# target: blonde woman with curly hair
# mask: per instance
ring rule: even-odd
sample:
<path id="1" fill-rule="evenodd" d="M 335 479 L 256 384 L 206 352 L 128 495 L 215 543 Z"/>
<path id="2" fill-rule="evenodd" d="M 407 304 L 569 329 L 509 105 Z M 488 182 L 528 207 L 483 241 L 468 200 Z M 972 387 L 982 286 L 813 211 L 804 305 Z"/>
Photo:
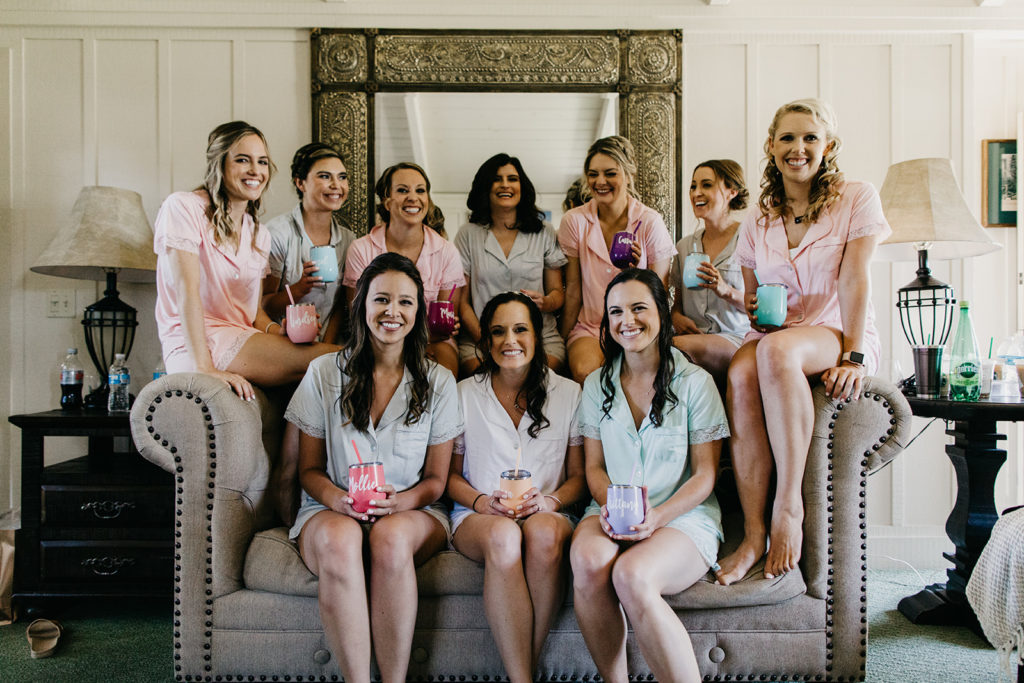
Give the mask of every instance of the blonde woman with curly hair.
<path id="1" fill-rule="evenodd" d="M 746 307 L 752 328 L 728 369 L 727 406 L 732 431 L 731 450 L 744 521 L 744 538 L 735 552 L 722 559 L 716 573 L 721 584 L 742 580 L 765 555 L 764 578 L 774 578 L 795 568 L 801 556 L 803 515 L 802 480 L 813 424 L 811 384 L 820 380 L 829 396 L 837 400 L 858 399 L 863 378 L 877 369 L 880 347 L 870 300 L 869 267 L 877 244 L 890 234 L 877 192 L 870 184 L 845 180 L 836 163 L 841 143 L 836 131 L 836 118 L 830 106 L 816 99 L 803 99 L 781 106 L 773 118 L 765 145 L 767 164 L 761 184 L 760 207 L 743 221 L 735 256 L 743 271 Z M 787 316 L 780 328 L 761 327 L 756 320 L 758 278 L 762 283 L 779 282 L 787 286 Z M 777 478 L 769 525 L 765 522 L 773 467 Z"/>
<path id="2" fill-rule="evenodd" d="M 268 259 L 271 237 L 258 221 L 262 196 L 274 171 L 263 133 L 244 121 L 234 121 L 217 126 L 208 136 L 207 169 L 203 184 L 191 192 L 176 192 L 165 199 L 155 222 L 154 251 L 158 254 L 156 316 L 167 372 L 201 372 L 225 381 L 243 400 L 254 398 L 253 382 L 267 387 L 300 381 L 311 359 L 341 348 L 330 344 L 292 344 L 282 328 L 260 307 L 261 281 L 268 272 Z"/>
<path id="3" fill-rule="evenodd" d="M 634 147 L 626 137 L 615 135 L 596 140 L 588 150 L 584 165 L 584 175 L 591 198 L 582 205 L 568 211 L 562 218 L 558 234 L 559 245 L 567 258 L 565 273 L 565 298 L 560 331 L 566 342 L 571 375 L 580 385 L 590 373 L 603 365 L 604 357 L 601 347 L 600 328 L 604 305 L 604 295 L 609 283 L 623 269 L 611 262 L 610 249 L 616 232 L 629 231 L 634 234 L 631 267 L 650 269 L 665 283 L 676 249 L 661 214 L 641 202 L 635 186 L 637 170 Z"/>

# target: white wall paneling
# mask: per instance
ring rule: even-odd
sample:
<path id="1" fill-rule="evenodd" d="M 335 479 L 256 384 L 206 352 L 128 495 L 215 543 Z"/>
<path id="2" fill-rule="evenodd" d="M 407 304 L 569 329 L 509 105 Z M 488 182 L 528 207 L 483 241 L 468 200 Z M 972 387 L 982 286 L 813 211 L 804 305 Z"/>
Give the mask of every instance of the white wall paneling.
<path id="1" fill-rule="evenodd" d="M 279 171 L 266 197 L 267 217 L 289 210 L 296 199 L 287 179 L 291 153 L 310 136 L 309 26 L 399 26 L 469 28 L 572 28 L 683 28 L 683 183 L 699 160 L 726 157 L 742 162 L 755 201 L 764 139 L 773 110 L 788 99 L 818 94 L 835 104 L 845 145 L 840 165 L 852 177 L 880 185 L 891 162 L 922 156 L 951 157 L 972 208 L 978 211 L 980 139 L 1015 137 L 1017 113 L 1024 110 L 1024 33 L 981 32 L 976 29 L 1001 28 L 1010 8 L 965 9 L 955 0 L 933 3 L 930 10 L 906 1 L 850 9 L 850 3 L 790 1 L 785 12 L 746 0 L 711 9 L 700 0 L 636 2 L 604 14 L 574 2 L 516 4 L 500 15 L 481 17 L 480 5 L 465 0 L 397 4 L 409 13 L 382 12 L 368 0 L 244 4 L 223 0 L 198 8 L 194 3 L 129 1 L 112 14 L 100 0 L 86 0 L 71 10 L 56 0 L 9 0 L 0 15 L 0 177 L 0 230 L 11 248 L 0 256 L 9 285 L 0 297 L 0 313 L 7 324 L 0 332 L 0 373 L 8 382 L 0 404 L 5 414 L 43 410 L 57 405 L 58 388 L 51 373 L 68 344 L 83 345 L 78 319 L 46 319 L 41 313 L 48 288 L 73 290 L 80 308 L 100 297 L 102 285 L 30 274 L 27 269 L 65 220 L 81 185 L 103 183 L 139 190 L 151 221 L 168 192 L 192 188 L 200 181 L 207 133 L 219 122 L 243 117 L 264 130 Z M 870 479 L 868 503 L 873 555 L 890 555 L 922 565 L 944 566 L 940 553 L 947 545 L 942 526 L 953 501 L 953 477 L 945 455 L 943 425 L 936 422 L 893 466 Z M 1005 249 L 969 263 L 934 262 L 935 274 L 975 303 L 979 337 L 1007 335 L 1022 305 L 1010 283 L 1019 269 L 1017 232 L 995 228 L 990 233 Z M 873 299 L 885 348 L 884 371 L 897 359 L 909 375 L 911 358 L 894 311 L 895 289 L 914 277 L 915 264 L 878 264 L 872 267 Z M 141 325 L 130 363 L 138 383 L 147 378 L 160 353 L 151 314 L 155 293 L 152 285 L 122 285 L 122 297 L 140 310 Z M 0 512 L 17 499 L 19 436 L 4 423 L 0 428 Z M 996 487 L 1000 506 L 1024 501 L 1020 429 L 1011 429 L 1007 447 L 1012 456 Z M 462 220 L 466 189 L 439 195 L 453 228 Z M 408 157 L 409 141 L 391 140 L 378 151 Z M 693 229 L 694 220 L 687 205 L 680 219 L 685 232 Z M 553 193 L 542 201 L 561 203 Z"/>

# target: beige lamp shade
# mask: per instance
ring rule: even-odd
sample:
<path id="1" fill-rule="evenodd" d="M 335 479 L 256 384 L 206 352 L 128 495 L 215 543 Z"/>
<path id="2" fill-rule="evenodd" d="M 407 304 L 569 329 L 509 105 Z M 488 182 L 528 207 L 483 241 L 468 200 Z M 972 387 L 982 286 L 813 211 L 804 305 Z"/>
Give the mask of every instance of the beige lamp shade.
<path id="1" fill-rule="evenodd" d="M 104 281 L 108 270 L 116 270 L 120 280 L 141 283 L 155 283 L 156 256 L 153 250 L 153 231 L 143 209 L 141 196 L 136 192 L 115 187 L 87 186 L 82 189 L 74 205 L 68 222 L 30 268 L 34 273 L 78 279 Z"/>
<path id="2" fill-rule="evenodd" d="M 878 247 L 878 259 L 889 261 L 916 261 L 920 245 L 925 243 L 930 259 L 954 259 L 976 256 L 997 250 L 1001 246 L 993 241 L 971 213 L 956 182 L 951 160 L 940 158 L 922 158 L 893 164 L 889 169 L 880 193 L 884 213 L 892 229 L 892 235 Z"/>

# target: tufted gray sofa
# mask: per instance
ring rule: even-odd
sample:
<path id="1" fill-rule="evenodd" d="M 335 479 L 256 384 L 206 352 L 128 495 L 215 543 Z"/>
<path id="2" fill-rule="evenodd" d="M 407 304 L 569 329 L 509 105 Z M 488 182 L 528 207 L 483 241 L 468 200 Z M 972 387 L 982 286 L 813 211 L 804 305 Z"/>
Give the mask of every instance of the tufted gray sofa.
<path id="1" fill-rule="evenodd" d="M 281 417 L 287 396 L 259 393 L 256 402 L 242 402 L 221 382 L 200 374 L 174 374 L 144 386 L 132 410 L 131 423 L 136 446 L 147 459 L 176 474 L 174 625 L 174 673 L 178 680 L 277 681 L 341 680 L 339 671 L 326 646 L 317 605 L 317 583 L 274 516 L 265 488 L 280 439 Z M 745 580 L 724 588 L 706 579 L 668 600 L 689 630 L 705 680 L 863 680 L 866 650 L 866 475 L 899 454 L 907 440 L 911 415 L 907 402 L 891 384 L 869 377 L 861 401 L 838 404 L 825 398 L 820 386 L 814 391 L 816 422 L 803 485 L 806 514 L 801 570 L 767 581 L 757 566 Z M 420 602 L 408 679 L 418 681 L 470 681 L 507 680 L 482 609 L 482 568 L 451 550 L 438 555 L 418 570 Z M 547 641 L 538 674 L 542 681 L 588 681 L 598 676 L 574 619 L 570 592 Z M 722 493 L 727 539 L 723 554 L 736 544 L 742 524 L 735 500 Z M 654 680 L 630 637 L 629 670 L 635 680 Z"/>

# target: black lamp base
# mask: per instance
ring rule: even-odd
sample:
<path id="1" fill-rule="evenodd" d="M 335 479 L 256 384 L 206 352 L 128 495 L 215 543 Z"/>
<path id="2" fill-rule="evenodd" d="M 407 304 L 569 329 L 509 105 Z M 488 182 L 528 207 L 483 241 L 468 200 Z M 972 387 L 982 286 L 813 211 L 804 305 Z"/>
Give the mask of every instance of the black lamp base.
<path id="1" fill-rule="evenodd" d="M 83 409 L 92 412 L 107 412 L 109 391 L 108 386 L 105 384 L 98 387 L 84 397 L 83 402 Z"/>

